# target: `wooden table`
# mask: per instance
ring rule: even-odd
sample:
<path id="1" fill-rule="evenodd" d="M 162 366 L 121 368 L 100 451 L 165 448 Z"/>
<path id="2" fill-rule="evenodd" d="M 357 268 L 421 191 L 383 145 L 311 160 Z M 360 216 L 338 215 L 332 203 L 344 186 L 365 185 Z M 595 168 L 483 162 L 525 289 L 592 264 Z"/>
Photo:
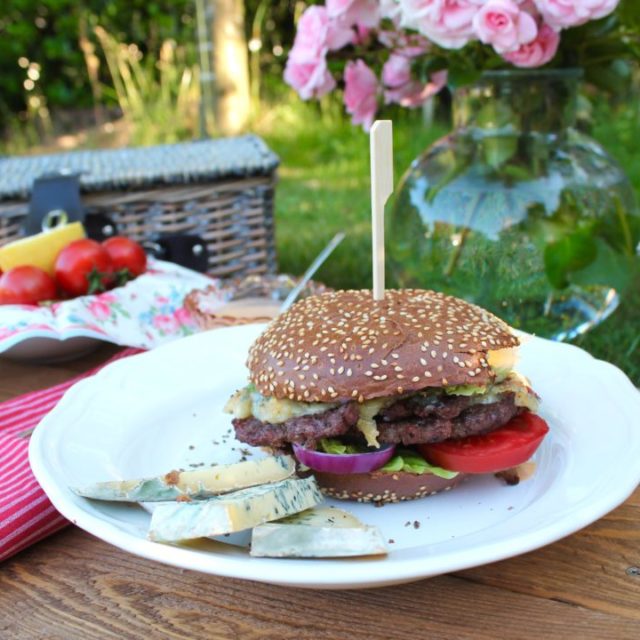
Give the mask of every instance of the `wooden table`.
<path id="1" fill-rule="evenodd" d="M 297 590 L 201 574 L 172 568 L 127 554 L 72 526 L 7 560 L 0 568 L 0 636 L 2 640 L 146 639 L 329 639 L 414 640 L 424 638 L 480 640 L 542 638 L 640 639 L 640 489 L 626 503 L 606 517 L 573 536 L 529 554 L 494 564 L 401 586 L 355 591 L 325 591 Z M 79 361 L 56 366 L 27 366 L 0 361 L 0 401 L 28 391 L 54 384 L 96 365 L 115 352 L 112 347 L 107 347 Z"/>

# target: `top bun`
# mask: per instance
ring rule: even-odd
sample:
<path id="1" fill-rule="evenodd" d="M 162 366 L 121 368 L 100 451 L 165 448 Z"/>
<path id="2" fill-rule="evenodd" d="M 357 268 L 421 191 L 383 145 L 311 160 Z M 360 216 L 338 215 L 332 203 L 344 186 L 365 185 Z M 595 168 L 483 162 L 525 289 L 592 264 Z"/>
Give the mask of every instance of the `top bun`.
<path id="1" fill-rule="evenodd" d="M 361 402 L 374 398 L 414 392 L 424 388 L 469 384 L 486 384 L 495 377 L 485 357 L 488 351 L 517 346 L 519 342 L 507 324 L 486 310 L 455 297 L 428 290 L 401 289 L 385 291 L 384 301 L 375 301 L 370 290 L 336 291 L 303 299 L 273 321 L 251 347 L 247 363 L 251 380 L 261 394 L 280 399 L 326 403 L 354 400 Z"/>

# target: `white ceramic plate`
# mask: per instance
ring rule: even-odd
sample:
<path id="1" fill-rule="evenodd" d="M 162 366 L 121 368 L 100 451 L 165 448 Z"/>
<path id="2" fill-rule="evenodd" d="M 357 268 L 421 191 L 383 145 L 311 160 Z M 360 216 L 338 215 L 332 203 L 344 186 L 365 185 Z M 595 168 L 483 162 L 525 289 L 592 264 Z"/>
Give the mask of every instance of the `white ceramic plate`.
<path id="1" fill-rule="evenodd" d="M 392 551 L 384 559 L 317 560 L 251 558 L 242 547 L 211 541 L 182 546 L 163 545 L 146 540 L 150 514 L 136 505 L 91 501 L 75 496 L 67 487 L 108 479 L 123 479 L 162 473 L 175 468 L 203 463 L 238 461 L 241 445 L 230 436 L 230 417 L 222 412 L 226 399 L 247 380 L 244 363 L 248 347 L 261 329 L 255 325 L 202 333 L 111 364 L 94 377 L 77 383 L 37 428 L 31 440 L 30 457 L 34 473 L 58 510 L 74 523 L 102 539 L 132 553 L 172 565 L 213 574 L 300 587 L 329 588 L 371 587 L 406 582 L 496 561 L 541 547 L 572 533 L 598 519 L 624 501 L 640 482 L 640 395 L 618 368 L 597 360 L 575 347 L 533 338 L 523 346 L 519 369 L 528 376 L 543 399 L 541 414 L 549 421 L 552 431 L 537 454 L 538 470 L 533 479 L 510 488 L 492 477 L 476 478 L 453 491 L 425 499 L 377 508 L 367 504 L 341 503 L 364 522 L 379 526 Z"/>

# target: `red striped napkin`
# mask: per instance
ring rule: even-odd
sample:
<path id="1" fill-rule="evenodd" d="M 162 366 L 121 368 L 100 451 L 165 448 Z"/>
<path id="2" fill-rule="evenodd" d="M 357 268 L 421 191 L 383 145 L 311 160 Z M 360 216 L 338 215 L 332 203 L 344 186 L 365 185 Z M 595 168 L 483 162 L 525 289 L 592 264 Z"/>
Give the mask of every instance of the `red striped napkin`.
<path id="1" fill-rule="evenodd" d="M 28 444 L 30 432 L 49 411 L 55 406 L 67 389 L 81 379 L 92 375 L 105 365 L 101 366 L 56 386 L 27 394 L 0 404 L 0 562 L 21 550 L 69 524 L 54 508 L 32 474 L 28 459 Z M 117 353 L 109 362 L 137 353 L 142 350 L 130 348 Z"/>

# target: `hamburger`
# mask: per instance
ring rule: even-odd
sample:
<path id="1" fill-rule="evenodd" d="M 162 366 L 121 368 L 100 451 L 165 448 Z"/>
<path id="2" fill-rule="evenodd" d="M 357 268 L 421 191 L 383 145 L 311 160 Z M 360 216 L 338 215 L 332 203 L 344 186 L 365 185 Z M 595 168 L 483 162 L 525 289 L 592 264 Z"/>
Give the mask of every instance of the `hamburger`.
<path id="1" fill-rule="evenodd" d="M 232 414 L 236 438 L 250 445 L 292 451 L 301 464 L 311 469 L 325 494 L 340 499 L 382 503 L 419 498 L 454 487 L 470 474 L 503 473 L 513 481 L 513 468 L 529 460 L 549 428 L 535 413 L 539 399 L 526 379 L 514 370 L 518 340 L 506 323 L 484 309 L 452 296 L 428 290 L 387 290 L 383 300 L 375 301 L 370 290 L 335 291 L 304 299 L 271 322 L 250 348 L 247 364 L 251 383 L 233 395 L 225 409 Z"/>

